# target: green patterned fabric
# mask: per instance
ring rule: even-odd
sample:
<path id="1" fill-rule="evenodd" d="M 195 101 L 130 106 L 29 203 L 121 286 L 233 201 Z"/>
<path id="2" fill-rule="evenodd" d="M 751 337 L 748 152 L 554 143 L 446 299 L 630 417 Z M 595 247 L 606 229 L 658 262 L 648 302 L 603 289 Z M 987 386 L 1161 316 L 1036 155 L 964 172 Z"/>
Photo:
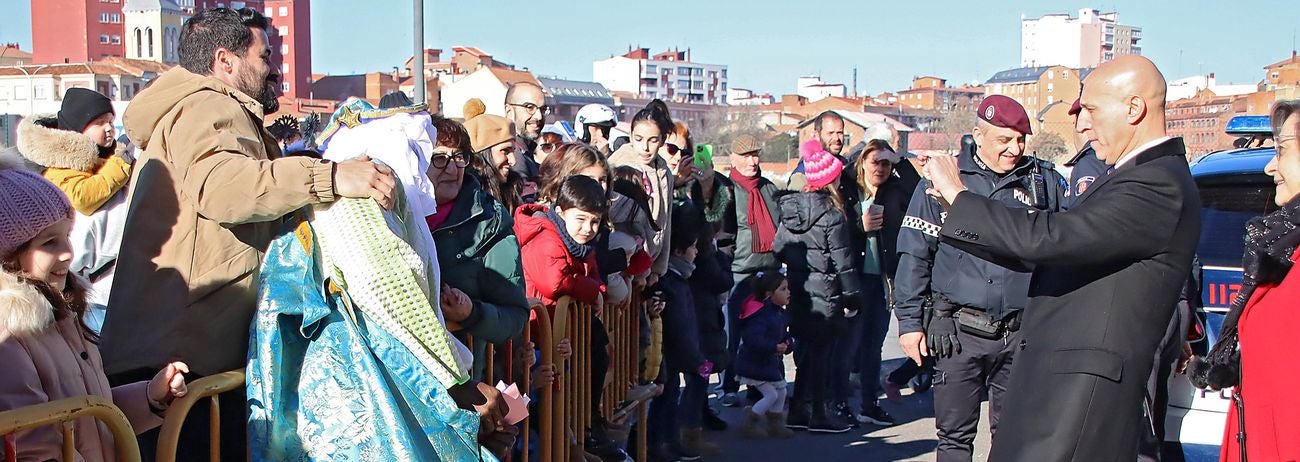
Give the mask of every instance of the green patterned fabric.
<path id="1" fill-rule="evenodd" d="M 419 358 L 445 386 L 450 387 L 468 380 L 469 363 L 455 352 L 454 339 L 438 316 L 438 286 L 432 270 L 408 243 L 392 231 L 381 207 L 372 199 L 341 199 L 328 206 L 318 208 L 312 221 L 326 262 L 326 273 L 333 275 L 332 280 L 353 299 L 361 310 L 376 320 Z M 397 218 L 409 215 L 395 210 Z M 398 203 L 397 209 L 405 209 L 405 204 Z"/>

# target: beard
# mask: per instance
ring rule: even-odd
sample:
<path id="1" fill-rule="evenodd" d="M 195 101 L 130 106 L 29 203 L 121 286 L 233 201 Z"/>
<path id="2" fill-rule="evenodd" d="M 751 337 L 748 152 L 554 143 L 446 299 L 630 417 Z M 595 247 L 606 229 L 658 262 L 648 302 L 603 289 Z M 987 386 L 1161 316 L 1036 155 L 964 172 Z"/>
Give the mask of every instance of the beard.
<path id="1" fill-rule="evenodd" d="M 275 113 L 279 108 L 277 89 L 277 84 L 279 80 L 279 76 L 273 73 L 269 73 L 263 78 L 259 79 L 252 70 L 241 74 L 239 81 L 238 89 L 258 102 L 263 108 L 264 115 L 269 115 Z"/>

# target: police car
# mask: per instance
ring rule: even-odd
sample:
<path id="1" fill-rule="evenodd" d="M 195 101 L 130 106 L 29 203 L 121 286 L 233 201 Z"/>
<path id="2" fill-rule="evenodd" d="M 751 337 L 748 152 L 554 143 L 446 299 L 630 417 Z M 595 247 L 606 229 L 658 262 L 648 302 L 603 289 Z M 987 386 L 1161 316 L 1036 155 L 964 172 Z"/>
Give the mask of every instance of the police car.
<path id="1" fill-rule="evenodd" d="M 1205 354 L 1215 342 L 1230 304 L 1241 286 L 1245 224 L 1249 219 L 1277 210 L 1274 202 L 1275 186 L 1272 178 L 1264 173 L 1265 166 L 1275 154 L 1275 147 L 1257 147 L 1271 136 L 1271 126 L 1267 116 L 1239 116 L 1230 120 L 1225 131 L 1240 137 L 1237 149 L 1216 152 L 1203 157 L 1191 165 L 1191 171 L 1198 187 L 1202 204 L 1202 231 L 1197 255 L 1201 266 L 1201 300 L 1204 311 L 1205 340 L 1193 346 L 1197 355 Z M 1170 399 L 1166 420 L 1166 453 L 1175 461 L 1180 453 L 1186 461 L 1218 461 L 1227 413 L 1231 405 L 1231 389 L 1217 392 L 1194 389 L 1186 376 L 1174 374 L 1169 381 Z"/>

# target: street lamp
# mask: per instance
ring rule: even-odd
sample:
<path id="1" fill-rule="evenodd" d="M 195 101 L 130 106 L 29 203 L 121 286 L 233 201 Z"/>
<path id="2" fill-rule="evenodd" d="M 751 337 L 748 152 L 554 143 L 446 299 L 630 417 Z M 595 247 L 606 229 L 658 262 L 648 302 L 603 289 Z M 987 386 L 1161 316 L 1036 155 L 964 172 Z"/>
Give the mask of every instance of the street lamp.
<path id="1" fill-rule="evenodd" d="M 29 116 L 35 113 L 34 106 L 34 76 L 44 69 L 51 65 L 42 65 L 38 67 L 33 71 L 29 73 L 24 66 L 17 66 L 18 69 L 23 72 L 27 78 L 29 85 L 28 84 L 29 96 L 29 109 L 28 116 Z"/>

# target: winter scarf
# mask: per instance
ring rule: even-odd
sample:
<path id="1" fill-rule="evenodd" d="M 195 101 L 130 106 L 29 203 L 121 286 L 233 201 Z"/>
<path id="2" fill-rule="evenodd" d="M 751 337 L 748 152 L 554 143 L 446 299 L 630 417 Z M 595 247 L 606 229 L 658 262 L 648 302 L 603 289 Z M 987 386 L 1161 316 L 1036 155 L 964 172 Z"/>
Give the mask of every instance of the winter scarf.
<path id="1" fill-rule="evenodd" d="M 751 178 L 740 174 L 734 167 L 729 176 L 734 183 L 748 193 L 747 218 L 747 223 L 751 228 L 753 234 L 752 249 L 755 253 L 767 253 L 772 251 L 776 233 L 776 226 L 762 195 L 760 186 L 762 177 L 758 174 Z"/>
<path id="2" fill-rule="evenodd" d="M 689 279 L 692 275 L 696 267 L 695 263 L 675 254 L 670 256 L 668 264 L 669 270 L 677 273 L 684 279 Z"/>
<path id="3" fill-rule="evenodd" d="M 558 233 L 566 247 L 567 250 L 571 255 L 580 260 L 584 260 L 592 250 L 592 246 L 588 244 L 579 244 L 573 238 L 568 231 L 563 218 L 559 216 L 555 207 L 549 207 L 545 213 L 547 218 L 556 226 Z"/>
<path id="4" fill-rule="evenodd" d="M 1238 348 L 1238 322 L 1255 289 L 1261 285 L 1278 284 L 1295 264 L 1291 258 L 1300 243 L 1300 198 L 1293 198 L 1290 202 L 1271 214 L 1250 220 L 1247 227 L 1242 288 L 1232 301 L 1223 325 L 1219 341 L 1204 360 L 1199 359 L 1193 364 L 1189 376 L 1197 387 L 1219 389 L 1239 385 L 1240 379 L 1240 354 Z"/>

